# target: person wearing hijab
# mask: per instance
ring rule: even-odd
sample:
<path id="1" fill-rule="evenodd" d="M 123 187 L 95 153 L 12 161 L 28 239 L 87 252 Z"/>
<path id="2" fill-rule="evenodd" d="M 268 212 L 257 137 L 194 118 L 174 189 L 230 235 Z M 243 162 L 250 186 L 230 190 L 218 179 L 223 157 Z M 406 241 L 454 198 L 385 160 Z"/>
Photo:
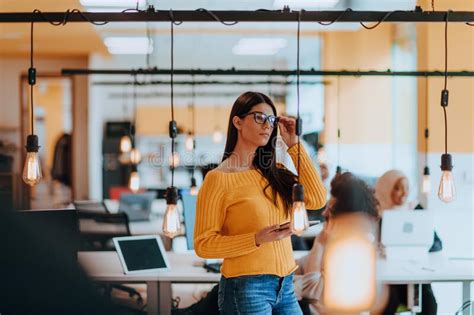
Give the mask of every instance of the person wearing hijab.
<path id="1" fill-rule="evenodd" d="M 375 188 L 375 194 L 380 206 L 379 210 L 381 218 L 383 211 L 396 209 L 403 210 L 415 210 L 424 209 L 419 204 L 407 202 L 409 191 L 409 184 L 408 179 L 403 172 L 396 170 L 390 170 L 383 174 L 376 183 Z M 390 295 L 388 303 L 383 314 L 394 314 L 401 303 L 407 305 L 407 285 L 390 285 Z M 430 284 L 424 284 L 422 287 L 422 310 L 421 314 L 437 314 L 437 303 Z M 434 234 L 434 240 L 429 252 L 436 252 L 442 250 L 442 243 L 435 231 Z"/>

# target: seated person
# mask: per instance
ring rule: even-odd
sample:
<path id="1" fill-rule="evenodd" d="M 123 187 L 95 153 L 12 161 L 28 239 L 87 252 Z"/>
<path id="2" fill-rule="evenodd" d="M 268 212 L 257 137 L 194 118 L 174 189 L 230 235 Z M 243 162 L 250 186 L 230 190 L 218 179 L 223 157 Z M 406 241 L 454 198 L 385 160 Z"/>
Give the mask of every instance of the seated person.
<path id="1" fill-rule="evenodd" d="M 348 172 L 336 176 L 331 183 L 331 198 L 326 209 L 323 214 L 326 220 L 323 231 L 316 238 L 309 254 L 299 259 L 297 262 L 300 268 L 296 272 L 303 277 L 295 277 L 295 292 L 299 298 L 306 299 L 310 305 L 311 314 L 319 314 L 324 313 L 324 307 L 322 301 L 322 295 L 324 284 L 324 280 L 322 266 L 322 261 L 328 237 L 337 218 L 344 216 L 351 215 L 350 219 L 354 220 L 354 224 L 360 224 L 363 230 L 377 235 L 377 229 L 379 218 L 376 200 L 372 190 L 367 185 L 367 184 Z"/>
<path id="2" fill-rule="evenodd" d="M 398 209 L 414 210 L 423 209 L 420 205 L 408 204 L 407 199 L 409 191 L 409 185 L 407 177 L 401 171 L 395 170 L 390 170 L 382 175 L 378 180 L 375 186 L 375 195 L 380 204 L 380 216 L 385 210 Z M 394 314 L 401 304 L 407 305 L 407 285 L 390 285 L 390 295 L 389 302 L 383 314 Z M 422 287 L 422 310 L 421 314 L 437 314 L 437 303 L 430 284 L 424 284 Z M 442 250 L 442 241 L 434 231 L 434 240 L 429 252 L 436 252 Z"/>

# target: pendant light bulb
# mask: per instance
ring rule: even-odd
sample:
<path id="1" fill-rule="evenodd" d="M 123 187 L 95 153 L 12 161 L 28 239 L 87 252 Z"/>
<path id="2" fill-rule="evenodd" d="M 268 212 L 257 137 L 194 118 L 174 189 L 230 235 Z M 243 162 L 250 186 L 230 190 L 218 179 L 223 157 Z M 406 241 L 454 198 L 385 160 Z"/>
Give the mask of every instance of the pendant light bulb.
<path id="1" fill-rule="evenodd" d="M 26 147 L 27 153 L 23 170 L 22 177 L 23 181 L 28 185 L 33 186 L 39 183 L 42 177 L 41 169 L 38 154 L 39 147 L 38 144 L 38 137 L 35 135 L 29 135 L 27 138 L 27 143 Z"/>
<path id="2" fill-rule="evenodd" d="M 188 133 L 188 134 L 185 141 L 185 147 L 186 151 L 190 152 L 191 151 L 194 149 L 194 141 L 195 141 L 193 136 L 192 133 Z"/>
<path id="3" fill-rule="evenodd" d="M 304 231 L 309 227 L 309 223 L 306 209 L 304 201 L 304 187 L 299 183 L 293 184 L 292 193 L 293 203 L 292 207 L 291 222 L 291 229 L 295 235 L 301 236 Z"/>
<path id="4" fill-rule="evenodd" d="M 177 206 L 178 194 L 176 187 L 168 187 L 166 194 L 166 199 L 167 205 L 164 217 L 162 230 L 165 236 L 172 238 L 176 236 L 180 233 L 181 226 L 180 222 L 180 218 Z"/>
<path id="5" fill-rule="evenodd" d="M 121 154 L 120 152 L 118 159 L 121 164 L 125 165 L 130 164 L 130 152 L 126 153 L 128 152 L 122 152 Z"/>
<path id="6" fill-rule="evenodd" d="M 221 143 L 223 140 L 223 133 L 218 129 L 216 129 L 213 134 L 213 142 L 217 144 Z"/>
<path id="7" fill-rule="evenodd" d="M 171 168 L 177 168 L 180 164 L 180 156 L 178 152 L 174 152 L 170 155 L 169 159 L 169 163 Z"/>
<path id="8" fill-rule="evenodd" d="M 325 286 L 323 294 L 323 298 L 324 304 L 331 314 L 352 313 L 359 313 L 369 310 L 373 305 L 375 301 L 376 291 L 376 250 L 373 242 L 374 240 L 373 234 L 364 232 L 358 225 L 358 221 L 351 217 L 340 222 L 335 221 L 328 240 L 323 261 L 323 267 L 325 271 Z"/>
<path id="9" fill-rule="evenodd" d="M 429 167 L 425 166 L 423 174 L 422 185 L 422 191 L 424 194 L 428 194 L 431 192 L 431 188 L 430 175 Z"/>
<path id="10" fill-rule="evenodd" d="M 452 164 L 452 159 L 450 154 L 443 154 L 441 158 L 441 166 L 442 174 L 438 191 L 438 196 L 441 201 L 448 203 L 455 199 L 455 189 L 454 178 L 452 172 L 453 165 Z"/>
<path id="11" fill-rule="evenodd" d="M 139 164 L 141 161 L 141 154 L 139 150 L 140 149 L 134 148 L 130 151 L 130 163 L 135 164 Z"/>
<path id="12" fill-rule="evenodd" d="M 125 135 L 121 137 L 120 142 L 120 150 L 122 153 L 126 153 L 131 151 L 132 147 L 132 144 L 130 136 L 126 135 Z"/>
<path id="13" fill-rule="evenodd" d="M 22 174 L 22 178 L 25 183 L 31 186 L 33 186 L 39 183 L 42 177 L 41 169 L 38 154 L 39 147 L 38 142 L 38 136 L 34 134 L 34 99 L 33 94 L 34 90 L 33 87 L 36 83 L 36 70 L 33 65 L 33 28 L 34 24 L 31 21 L 31 39 L 30 46 L 31 50 L 30 55 L 31 60 L 30 67 L 28 70 L 28 83 L 30 87 L 30 103 L 31 107 L 30 110 L 30 114 L 31 134 L 27 136 L 26 143 L 26 149 L 27 153 Z"/>
<path id="14" fill-rule="evenodd" d="M 450 154 L 448 154 L 448 123 L 446 108 L 449 102 L 449 90 L 447 89 L 448 75 L 448 25 L 449 15 L 451 11 L 447 11 L 446 15 L 445 24 L 445 63 L 444 84 L 444 88 L 441 92 L 441 105 L 443 109 L 445 126 L 445 153 L 441 157 L 441 166 L 442 174 L 439 186 L 438 192 L 438 196 L 441 201 L 448 203 L 454 200 L 455 196 L 455 191 L 454 178 L 452 174 L 453 165 L 452 164 L 452 158 Z"/>
<path id="15" fill-rule="evenodd" d="M 193 176 L 191 179 L 190 194 L 190 195 L 197 196 L 198 192 L 197 183 L 196 185 L 196 180 Z"/>
<path id="16" fill-rule="evenodd" d="M 134 193 L 138 192 L 138 191 L 140 187 L 140 177 L 136 165 L 132 165 L 132 170 L 130 174 L 129 182 L 128 186 L 130 190 Z"/>
<path id="17" fill-rule="evenodd" d="M 195 196 L 199 195 L 198 194 L 198 188 L 196 186 L 192 186 L 190 189 L 190 195 Z"/>

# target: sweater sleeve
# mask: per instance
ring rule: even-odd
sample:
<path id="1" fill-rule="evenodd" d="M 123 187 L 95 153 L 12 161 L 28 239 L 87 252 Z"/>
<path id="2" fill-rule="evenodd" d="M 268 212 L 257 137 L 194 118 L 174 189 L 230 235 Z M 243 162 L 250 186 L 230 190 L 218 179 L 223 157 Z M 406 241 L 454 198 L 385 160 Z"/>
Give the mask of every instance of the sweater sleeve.
<path id="1" fill-rule="evenodd" d="M 305 192 L 305 204 L 308 209 L 316 210 L 324 207 L 326 203 L 326 190 L 319 175 L 314 167 L 310 158 L 308 154 L 301 144 L 300 171 L 300 183 L 304 186 Z M 289 148 L 287 152 L 288 152 L 297 170 L 298 170 L 298 143 Z"/>
<path id="2" fill-rule="evenodd" d="M 254 251 L 258 248 L 255 243 L 255 233 L 249 233 L 229 236 L 221 235 L 221 229 L 225 219 L 226 213 L 224 202 L 224 196 L 225 186 L 221 178 L 222 174 L 218 174 L 218 172 L 210 172 L 207 175 L 197 197 L 196 215 L 196 219 L 194 231 L 194 247 L 197 255 L 203 258 L 230 258 L 245 255 Z"/>

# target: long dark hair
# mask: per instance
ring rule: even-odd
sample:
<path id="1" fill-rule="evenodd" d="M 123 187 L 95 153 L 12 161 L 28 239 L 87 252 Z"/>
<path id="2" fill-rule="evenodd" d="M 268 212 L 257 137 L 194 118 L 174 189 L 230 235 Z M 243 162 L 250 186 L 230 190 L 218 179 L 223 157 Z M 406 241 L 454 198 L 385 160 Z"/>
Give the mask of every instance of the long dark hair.
<path id="1" fill-rule="evenodd" d="M 378 209 L 379 203 L 375 197 L 374 190 L 370 187 L 361 179 L 349 172 L 347 172 L 336 175 L 331 182 L 331 195 L 335 200 L 334 204 L 325 211 L 323 215 L 328 219 L 330 216 L 335 217 L 343 214 L 352 213 L 364 213 L 369 217 L 377 221 L 380 219 Z"/>
<path id="2" fill-rule="evenodd" d="M 288 217 L 291 211 L 292 197 L 292 185 L 296 182 L 296 178 L 294 174 L 284 168 L 277 167 L 275 155 L 275 148 L 277 136 L 277 127 L 273 128 L 268 143 L 264 146 L 258 147 L 253 162 L 253 166 L 267 179 L 269 184 L 264 189 L 264 193 L 278 208 L 278 201 L 277 197 L 279 194 L 283 202 L 283 206 Z M 232 108 L 229 118 L 227 136 L 225 149 L 222 161 L 226 160 L 233 152 L 237 143 L 238 136 L 238 132 L 233 123 L 233 119 L 235 116 L 239 117 L 250 112 L 253 106 L 263 103 L 268 104 L 272 109 L 273 115 L 277 115 L 275 106 L 270 98 L 262 93 L 249 91 L 240 95 L 235 102 Z M 267 195 L 267 188 L 272 187 L 272 196 Z"/>

